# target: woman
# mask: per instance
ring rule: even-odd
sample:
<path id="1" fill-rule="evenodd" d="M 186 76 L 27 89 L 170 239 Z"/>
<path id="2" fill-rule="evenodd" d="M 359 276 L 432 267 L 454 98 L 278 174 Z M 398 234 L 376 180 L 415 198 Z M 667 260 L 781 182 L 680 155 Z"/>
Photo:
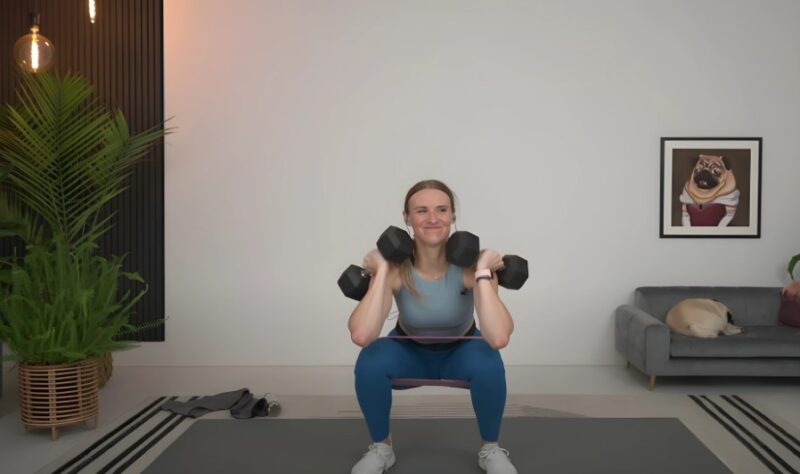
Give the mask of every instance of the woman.
<path id="1" fill-rule="evenodd" d="M 389 428 L 392 393 L 391 380 L 397 378 L 443 378 L 469 381 L 472 401 L 483 442 L 478 455 L 479 466 L 491 474 L 517 474 L 508 457 L 508 452 L 497 445 L 506 397 L 505 371 L 499 350 L 506 346 L 513 330 L 512 318 L 498 295 L 498 286 L 494 271 L 502 268 L 502 257 L 495 250 L 483 250 L 473 268 L 462 268 L 447 263 L 445 256 L 445 245 L 456 217 L 452 191 L 441 181 L 427 180 L 415 184 L 406 194 L 403 216 L 414 237 L 414 256 L 399 266 L 386 261 L 376 249 L 364 257 L 364 268 L 372 274 L 369 289 L 352 313 L 348 324 L 353 342 L 362 347 L 355 369 L 355 383 L 358 401 L 367 423 L 373 443 L 352 469 L 352 474 L 381 474 L 395 463 Z M 398 325 L 389 335 L 426 336 L 419 340 L 378 338 L 391 307 L 393 295 L 399 308 Z M 430 337 L 455 337 L 477 335 L 481 339 L 430 339 Z M 476 330 L 472 312 L 477 312 L 480 330 Z"/>

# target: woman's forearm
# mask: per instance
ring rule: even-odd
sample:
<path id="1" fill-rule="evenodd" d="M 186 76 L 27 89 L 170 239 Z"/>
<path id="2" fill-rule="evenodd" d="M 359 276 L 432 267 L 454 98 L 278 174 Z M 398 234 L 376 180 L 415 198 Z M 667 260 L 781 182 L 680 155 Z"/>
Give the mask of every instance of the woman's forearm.
<path id="1" fill-rule="evenodd" d="M 495 280 L 482 280 L 477 282 L 473 292 L 476 310 L 482 335 L 489 345 L 496 349 L 501 349 L 507 345 L 514 328 L 513 320 L 507 308 L 499 297 Z"/>
<path id="2" fill-rule="evenodd" d="M 361 347 L 365 347 L 371 343 L 379 336 L 391 305 L 391 289 L 389 283 L 389 265 L 379 267 L 371 279 L 369 288 L 365 295 L 353 311 L 349 319 L 348 326 L 353 342 Z"/>

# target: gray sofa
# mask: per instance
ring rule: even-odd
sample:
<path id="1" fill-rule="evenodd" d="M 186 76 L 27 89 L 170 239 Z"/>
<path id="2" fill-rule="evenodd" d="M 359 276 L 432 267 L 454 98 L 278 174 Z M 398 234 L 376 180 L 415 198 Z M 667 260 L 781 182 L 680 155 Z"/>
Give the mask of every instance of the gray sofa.
<path id="1" fill-rule="evenodd" d="M 800 328 L 783 325 L 778 320 L 781 288 L 763 287 L 639 287 L 634 292 L 634 305 L 627 304 L 617 307 L 615 317 L 615 348 L 632 365 L 650 377 L 650 389 L 654 388 L 656 376 L 800 376 Z M 673 305 L 686 298 L 714 298 L 724 303 L 730 308 L 735 324 L 743 327 L 743 334 L 708 339 L 689 337 L 672 333 L 665 324 L 666 315 Z"/>

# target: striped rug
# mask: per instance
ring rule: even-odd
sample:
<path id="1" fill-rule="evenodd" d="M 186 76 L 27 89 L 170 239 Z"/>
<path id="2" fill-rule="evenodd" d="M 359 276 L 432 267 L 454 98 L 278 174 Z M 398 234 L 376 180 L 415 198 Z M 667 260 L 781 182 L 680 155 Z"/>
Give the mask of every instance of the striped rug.
<path id="1" fill-rule="evenodd" d="M 716 397 L 691 395 L 691 399 L 738 441 L 772 473 L 800 473 L 800 441 L 797 436 L 791 433 L 772 418 L 738 395 L 724 395 Z"/>
<path id="2" fill-rule="evenodd" d="M 510 417 L 526 416 L 569 417 L 583 417 L 677 418 L 734 473 L 800 473 L 800 432 L 755 403 L 737 395 L 692 395 L 688 396 L 649 394 L 644 396 L 600 395 L 523 395 L 509 396 L 505 416 Z M 81 445 L 40 471 L 50 473 L 113 473 L 141 472 L 196 420 L 161 410 L 161 405 L 168 400 L 191 401 L 199 396 L 163 396 L 145 403 L 104 430 L 99 429 L 95 439 Z M 473 416 L 468 395 L 426 397 L 394 397 L 393 418 L 440 418 Z M 295 396 L 282 399 L 282 418 L 356 418 L 361 416 L 354 397 L 311 397 Z M 213 412 L 201 419 L 225 419 L 231 416 L 226 412 Z M 241 422 L 258 422 L 260 418 Z"/>

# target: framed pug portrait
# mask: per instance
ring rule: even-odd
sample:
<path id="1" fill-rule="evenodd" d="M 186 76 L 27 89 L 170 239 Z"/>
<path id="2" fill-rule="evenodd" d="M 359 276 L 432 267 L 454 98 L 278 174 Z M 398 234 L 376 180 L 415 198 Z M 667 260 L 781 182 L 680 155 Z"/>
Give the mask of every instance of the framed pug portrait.
<path id="1" fill-rule="evenodd" d="M 660 238 L 760 238 L 762 138 L 668 138 L 661 138 Z"/>

